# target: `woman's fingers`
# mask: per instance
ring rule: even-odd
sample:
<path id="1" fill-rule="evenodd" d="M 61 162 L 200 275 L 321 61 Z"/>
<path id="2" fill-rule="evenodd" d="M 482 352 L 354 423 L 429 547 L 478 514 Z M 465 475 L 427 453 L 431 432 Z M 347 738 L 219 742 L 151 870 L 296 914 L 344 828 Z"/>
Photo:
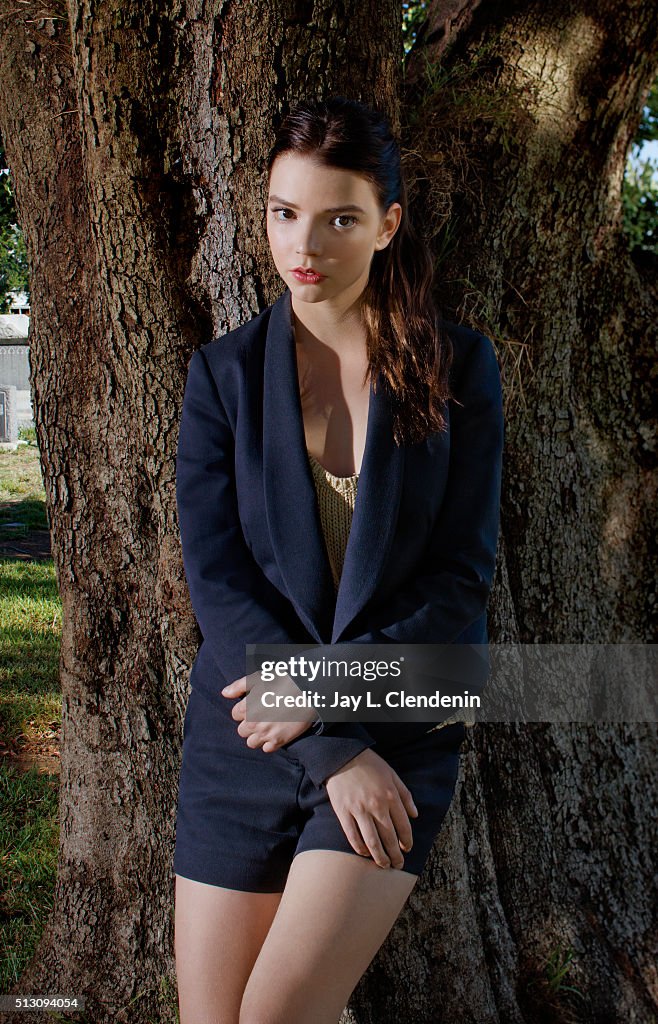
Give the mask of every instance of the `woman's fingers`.
<path id="1" fill-rule="evenodd" d="M 413 843 L 413 835 L 408 813 L 401 800 L 393 803 L 390 809 L 390 814 L 399 845 L 405 852 L 409 852 Z"/>
<path id="2" fill-rule="evenodd" d="M 413 843 L 413 835 L 407 809 L 400 794 L 394 797 L 391 795 L 388 808 L 377 814 L 373 812 L 365 812 L 357 816 L 357 821 L 364 840 L 376 863 L 382 867 L 402 868 L 404 864 L 401 848 L 407 853 L 411 850 Z M 408 796 L 406 804 L 418 814 L 410 792 L 400 780 L 400 785 L 405 789 Z"/>
<path id="3" fill-rule="evenodd" d="M 274 733 L 264 732 L 262 728 L 256 728 L 248 733 L 246 741 L 247 745 L 253 748 L 260 748 L 267 753 L 276 751 L 282 745 L 281 738 Z"/>
<path id="4" fill-rule="evenodd" d="M 231 709 L 231 715 L 234 721 L 243 722 L 246 718 L 246 704 L 244 699 L 234 705 Z"/>
<path id="5" fill-rule="evenodd" d="M 246 676 L 240 678 L 225 686 L 221 691 L 221 695 L 232 698 L 244 695 L 248 692 L 246 684 L 247 678 Z"/>
<path id="6" fill-rule="evenodd" d="M 413 835 L 410 821 L 410 817 L 417 817 L 419 813 L 410 790 L 394 771 L 393 780 L 399 793 L 399 800 L 392 803 L 391 808 L 391 815 L 402 847 L 407 853 L 411 848 L 413 841 Z"/>
<path id="7" fill-rule="evenodd" d="M 382 868 L 394 867 L 401 868 L 404 862 L 399 846 L 396 833 L 390 818 L 379 820 L 368 814 L 357 819 L 360 830 L 375 862 Z"/>
<path id="8" fill-rule="evenodd" d="M 399 792 L 402 803 L 407 814 L 411 817 L 417 817 L 419 813 L 414 801 L 412 793 L 396 773 L 393 773 L 395 783 Z"/>
<path id="9" fill-rule="evenodd" d="M 272 723 L 250 722 L 242 715 L 237 728 L 238 734 L 246 741 L 248 746 L 254 748 L 261 747 L 264 752 L 269 753 L 274 752 L 304 733 L 308 728 L 308 722 L 283 722 Z M 236 721 L 239 716 L 234 707 L 231 712 Z"/>
<path id="10" fill-rule="evenodd" d="M 355 818 L 352 814 L 336 811 L 337 816 L 347 838 L 356 853 L 365 856 L 370 856 L 370 852 L 362 836 Z"/>
<path id="11" fill-rule="evenodd" d="M 404 866 L 404 860 L 400 846 L 399 835 L 392 816 L 393 808 L 389 808 L 389 814 L 381 821 L 377 821 L 378 830 L 385 850 L 391 865 L 393 868 L 400 869 Z"/>
<path id="12" fill-rule="evenodd" d="M 404 866 L 401 846 L 406 853 L 412 848 L 413 840 L 410 817 L 416 817 L 419 813 L 410 790 L 387 762 L 373 751 L 364 750 L 326 780 L 327 791 L 333 808 L 350 843 L 357 853 L 363 852 L 363 844 L 378 866 L 400 868 Z M 355 821 L 362 843 L 356 835 L 353 821 Z"/>

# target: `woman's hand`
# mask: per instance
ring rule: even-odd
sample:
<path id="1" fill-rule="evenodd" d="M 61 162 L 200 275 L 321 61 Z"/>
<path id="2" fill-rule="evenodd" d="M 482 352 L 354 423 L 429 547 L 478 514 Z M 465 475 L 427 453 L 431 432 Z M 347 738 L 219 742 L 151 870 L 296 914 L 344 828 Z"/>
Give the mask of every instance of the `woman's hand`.
<path id="1" fill-rule="evenodd" d="M 399 847 L 408 852 L 411 848 L 413 840 L 410 817 L 418 814 L 411 792 L 388 763 L 371 749 L 367 747 L 324 782 L 333 808 L 350 843 L 355 851 L 366 856 L 370 854 L 379 866 L 401 868 L 405 864 Z"/>
<path id="2" fill-rule="evenodd" d="M 247 746 L 254 748 L 261 747 L 264 752 L 273 752 L 305 732 L 317 717 L 313 708 L 298 707 L 294 710 L 304 720 L 259 722 L 246 719 L 246 694 L 251 692 L 256 700 L 266 690 L 275 691 L 277 695 L 299 697 L 302 692 L 289 677 L 278 677 L 275 684 L 262 682 L 260 672 L 256 671 L 249 676 L 244 676 L 227 685 L 221 692 L 223 696 L 234 698 L 245 694 L 244 698 L 234 705 L 231 712 L 233 719 L 240 723 L 237 730 L 240 736 L 246 739 Z"/>

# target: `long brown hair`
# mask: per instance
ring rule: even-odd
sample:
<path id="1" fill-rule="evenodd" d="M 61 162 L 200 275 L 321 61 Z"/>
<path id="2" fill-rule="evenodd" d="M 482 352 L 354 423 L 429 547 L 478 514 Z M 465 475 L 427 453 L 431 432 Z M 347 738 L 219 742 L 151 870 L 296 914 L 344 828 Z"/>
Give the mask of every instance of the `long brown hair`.
<path id="1" fill-rule="evenodd" d="M 369 371 L 374 381 L 380 371 L 392 402 L 394 439 L 397 444 L 422 442 L 430 433 L 448 429 L 444 405 L 451 396 L 447 377 L 452 360 L 452 345 L 433 297 L 434 265 L 430 250 L 411 220 L 399 146 L 384 115 L 357 100 L 335 95 L 322 101 L 298 103 L 282 120 L 267 160 L 268 180 L 276 157 L 290 151 L 303 155 L 312 155 L 325 166 L 351 170 L 363 176 L 374 187 L 383 215 L 393 202 L 402 206 L 401 223 L 387 247 L 374 253 L 368 282 L 362 297 L 362 313 L 366 330 Z"/>

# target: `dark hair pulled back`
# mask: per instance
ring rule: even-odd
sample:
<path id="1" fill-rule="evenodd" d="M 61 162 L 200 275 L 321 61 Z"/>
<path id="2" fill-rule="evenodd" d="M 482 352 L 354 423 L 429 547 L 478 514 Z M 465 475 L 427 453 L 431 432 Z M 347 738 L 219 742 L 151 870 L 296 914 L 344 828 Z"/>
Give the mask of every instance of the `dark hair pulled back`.
<path id="1" fill-rule="evenodd" d="M 452 344 L 443 327 L 433 294 L 434 268 L 432 254 L 411 220 L 399 145 L 393 135 L 387 117 L 361 102 L 338 95 L 323 100 L 299 102 L 282 120 L 267 160 L 268 179 L 277 156 L 289 152 L 312 156 L 325 166 L 349 170 L 363 176 L 373 187 L 383 215 L 393 202 L 402 206 L 401 223 L 387 247 L 374 253 L 368 283 L 362 297 L 362 313 L 366 330 L 369 370 L 374 381 L 380 371 L 392 401 L 394 439 L 397 444 L 420 442 L 433 432 L 446 430 L 445 403 L 450 397 L 448 373 L 452 358 Z"/>

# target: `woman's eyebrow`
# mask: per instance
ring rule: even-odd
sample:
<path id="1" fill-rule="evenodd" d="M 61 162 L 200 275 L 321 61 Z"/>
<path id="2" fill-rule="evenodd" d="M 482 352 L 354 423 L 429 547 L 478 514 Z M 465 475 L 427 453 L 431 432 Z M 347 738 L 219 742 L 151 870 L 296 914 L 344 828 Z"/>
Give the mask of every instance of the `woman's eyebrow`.
<path id="1" fill-rule="evenodd" d="M 323 212 L 330 213 L 345 211 L 356 211 L 365 214 L 365 210 L 357 205 L 353 204 L 347 204 L 331 208 L 328 208 Z M 275 195 L 270 195 L 267 202 L 275 202 L 280 203 L 285 206 L 292 209 L 300 209 L 296 205 Z"/>

